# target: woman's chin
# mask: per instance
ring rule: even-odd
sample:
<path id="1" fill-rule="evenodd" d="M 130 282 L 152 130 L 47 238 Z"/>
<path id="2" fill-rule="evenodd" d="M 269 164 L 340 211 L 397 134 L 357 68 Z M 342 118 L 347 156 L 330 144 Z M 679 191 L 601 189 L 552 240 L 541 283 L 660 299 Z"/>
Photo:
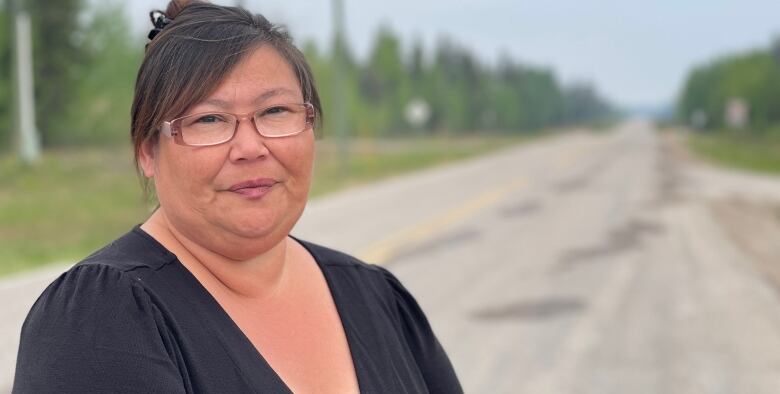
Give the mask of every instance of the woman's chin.
<path id="1" fill-rule="evenodd" d="M 225 244 L 226 249 L 222 254 L 234 260 L 242 260 L 255 257 L 265 252 L 283 240 L 289 231 L 286 232 L 268 225 L 266 221 L 265 225 L 243 226 L 237 226 L 229 230 L 232 235 Z"/>
<path id="2" fill-rule="evenodd" d="M 249 258 L 253 258 L 266 252 L 285 239 L 302 213 L 302 209 L 295 209 L 291 215 L 289 210 L 283 213 L 266 209 L 255 211 L 247 210 L 238 215 L 238 212 L 231 212 L 226 215 L 215 217 L 211 223 L 222 229 L 222 234 L 217 236 L 212 240 L 221 239 L 218 245 L 212 242 L 211 248 L 217 248 L 220 254 L 234 260 L 245 260 Z"/>
<path id="3" fill-rule="evenodd" d="M 246 226 L 237 226 L 230 231 L 234 236 L 237 242 L 252 244 L 256 242 L 267 242 L 267 238 L 272 238 L 274 234 L 279 231 L 264 223 L 263 224 Z"/>

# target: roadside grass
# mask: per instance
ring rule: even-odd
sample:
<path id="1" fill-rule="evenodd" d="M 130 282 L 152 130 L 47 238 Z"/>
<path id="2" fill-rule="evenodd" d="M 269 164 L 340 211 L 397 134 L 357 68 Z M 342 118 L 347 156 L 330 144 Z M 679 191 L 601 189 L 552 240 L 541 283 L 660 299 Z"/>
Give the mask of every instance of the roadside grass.
<path id="1" fill-rule="evenodd" d="M 40 163 L 32 167 L 22 165 L 14 158 L 4 157 L 0 163 L 0 275 L 53 262 L 74 261 L 84 257 L 93 250 L 124 232 L 146 214 L 147 210 L 142 202 L 139 183 L 134 173 L 128 149 L 86 149 L 76 151 L 58 150 L 45 152 Z"/>
<path id="2" fill-rule="evenodd" d="M 755 134 L 728 132 L 710 132 L 708 133 L 691 133 L 688 138 L 689 145 L 699 155 L 717 164 L 729 167 L 772 174 L 780 174 L 780 133 L 771 133 Z"/>
<path id="3" fill-rule="evenodd" d="M 129 230 L 134 225 L 142 222 L 155 204 L 143 200 L 140 184 L 133 167 L 130 147 L 47 150 L 40 163 L 34 166 L 24 166 L 11 156 L 0 156 L 0 276 L 51 263 L 77 261 Z M 382 141 L 357 141 L 351 144 L 346 174 L 342 174 L 337 148 L 331 140 L 318 141 L 317 157 L 311 195 L 313 197 L 398 174 L 474 156 L 524 141 L 531 137 L 495 136 L 454 139 L 406 139 Z"/>

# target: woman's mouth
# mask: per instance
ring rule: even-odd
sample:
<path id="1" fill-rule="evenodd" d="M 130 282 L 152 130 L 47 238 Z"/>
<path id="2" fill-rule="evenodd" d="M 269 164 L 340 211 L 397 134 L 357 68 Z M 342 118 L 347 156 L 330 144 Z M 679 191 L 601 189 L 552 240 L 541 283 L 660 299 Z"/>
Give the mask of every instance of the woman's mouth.
<path id="1" fill-rule="evenodd" d="M 251 199 L 257 199 L 261 198 L 271 190 L 274 185 L 278 183 L 276 180 L 267 178 L 261 178 L 238 183 L 230 187 L 228 191 L 238 194 Z"/>

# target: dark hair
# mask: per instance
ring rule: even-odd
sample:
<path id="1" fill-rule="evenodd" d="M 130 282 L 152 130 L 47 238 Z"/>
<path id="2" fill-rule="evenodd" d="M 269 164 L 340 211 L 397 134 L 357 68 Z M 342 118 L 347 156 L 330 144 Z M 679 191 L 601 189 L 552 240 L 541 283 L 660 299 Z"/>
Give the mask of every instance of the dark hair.
<path id="1" fill-rule="evenodd" d="M 142 144 L 159 138 L 159 128 L 162 122 L 182 115 L 190 108 L 206 98 L 247 54 L 262 45 L 271 45 L 290 65 L 298 79 L 304 100 L 314 106 L 318 123 L 321 123 L 322 109 L 311 70 L 302 53 L 293 45 L 291 37 L 285 29 L 271 23 L 262 15 L 252 13 L 240 7 L 219 6 L 200 0 L 171 0 L 164 14 L 170 21 L 147 45 L 145 55 L 137 76 L 135 91 L 131 112 L 131 136 L 134 146 L 136 169 Z"/>

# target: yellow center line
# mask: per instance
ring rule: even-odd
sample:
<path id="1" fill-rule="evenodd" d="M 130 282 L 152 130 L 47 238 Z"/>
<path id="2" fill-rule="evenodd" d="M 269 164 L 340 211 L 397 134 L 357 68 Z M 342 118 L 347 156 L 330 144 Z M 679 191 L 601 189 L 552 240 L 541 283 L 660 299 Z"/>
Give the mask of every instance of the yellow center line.
<path id="1" fill-rule="evenodd" d="M 491 189 L 437 216 L 404 229 L 370 246 L 358 255 L 362 260 L 376 264 L 384 264 L 396 255 L 403 248 L 416 243 L 420 243 L 433 237 L 458 223 L 474 216 L 485 208 L 499 202 L 516 189 L 527 182 L 521 179 Z"/>

